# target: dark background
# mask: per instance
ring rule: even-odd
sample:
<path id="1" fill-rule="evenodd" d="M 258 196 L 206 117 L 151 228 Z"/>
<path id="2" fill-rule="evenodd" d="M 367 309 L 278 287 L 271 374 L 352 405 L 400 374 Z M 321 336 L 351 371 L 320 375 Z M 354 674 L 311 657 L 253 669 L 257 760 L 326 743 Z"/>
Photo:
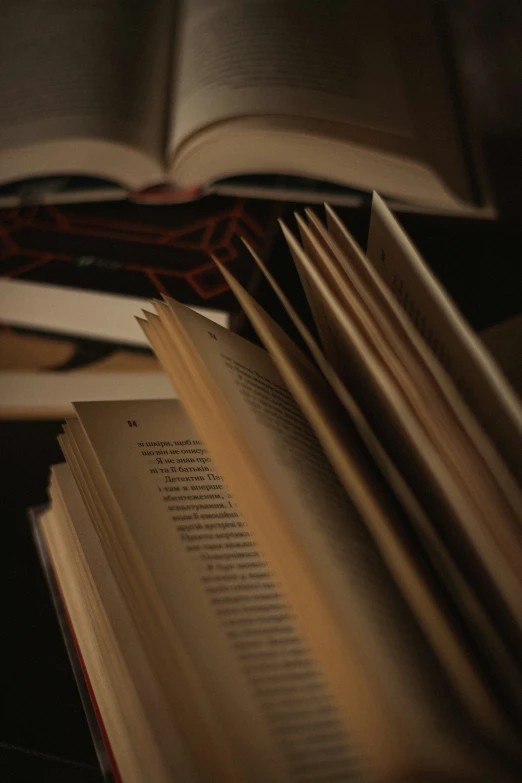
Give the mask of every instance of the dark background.
<path id="1" fill-rule="evenodd" d="M 34 781 L 97 781 L 101 779 L 81 703 L 32 538 L 26 508 L 45 502 L 49 465 L 62 459 L 56 440 L 62 423 L 53 421 L 4 421 L 0 423 L 0 502 L 1 506 L 0 589 L 2 612 L 0 696 L 0 781 L 27 783 Z M 450 20 L 458 58 L 479 127 L 489 175 L 501 219 L 491 222 L 413 215 L 401 217 L 402 223 L 473 325 L 479 330 L 522 310 L 522 231 L 521 227 L 522 137 L 522 66 L 519 51 L 522 34 L 522 2 L 467 0 L 446 5 L 451 6 Z M 280 239 L 273 249 L 270 263 L 285 288 L 298 298 L 294 273 Z M 364 242 L 368 219 L 368 209 L 342 211 L 347 223 L 359 239 Z M 252 285 L 265 305 L 277 315 L 277 307 L 254 276 Z M 238 327 L 248 334 L 248 327 L 238 318 Z"/>

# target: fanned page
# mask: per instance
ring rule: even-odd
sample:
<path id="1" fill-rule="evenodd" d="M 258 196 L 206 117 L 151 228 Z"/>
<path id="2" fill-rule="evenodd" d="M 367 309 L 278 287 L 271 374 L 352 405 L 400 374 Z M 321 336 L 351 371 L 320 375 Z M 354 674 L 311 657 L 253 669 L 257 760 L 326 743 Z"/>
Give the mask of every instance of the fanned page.
<path id="1" fill-rule="evenodd" d="M 271 566 L 281 581 L 321 663 L 335 687 L 336 700 L 363 758 L 380 780 L 394 780 L 436 769 L 443 779 L 473 768 L 476 761 L 463 752 L 459 740 L 470 730 L 462 709 L 451 695 L 448 682 L 374 544 L 362 518 L 343 489 L 311 429 L 266 352 L 221 329 L 215 329 L 205 320 L 169 299 L 168 306 L 158 304 L 159 318 L 148 317 L 143 327 L 174 382 L 187 411 L 206 442 Z M 478 765 L 487 768 L 491 762 L 483 745 L 484 755 Z"/>
<path id="2" fill-rule="evenodd" d="M 153 0 L 147 3 L 125 0 L 46 0 L 45 4 L 31 0 L 19 0 L 15 3 L 3 3 L 0 12 L 0 93 L 2 100 L 0 123 L 0 169 L 2 181 L 40 176 L 75 173 L 114 180 L 132 188 L 139 188 L 163 178 L 163 164 L 170 54 L 175 21 L 173 0 Z"/>
<path id="3" fill-rule="evenodd" d="M 336 350 L 333 360 L 341 377 L 354 391 L 366 414 L 410 484 L 415 487 L 427 512 L 475 586 L 518 652 L 521 643 L 520 558 L 519 532 L 522 503 L 520 490 L 446 375 L 426 349 L 387 291 L 372 278 L 377 276 L 334 215 L 336 234 L 330 237 L 316 220 L 312 230 L 300 223 L 308 254 L 285 228 L 294 258 L 313 285 L 314 297 L 319 301 L 329 325 L 327 337 Z M 350 261 L 336 241 L 337 236 L 351 254 Z"/>
<path id="4" fill-rule="evenodd" d="M 506 733 L 506 720 L 499 717 L 498 705 L 493 708 L 491 692 L 485 695 L 481 676 L 494 680 L 493 692 L 516 713 L 521 710 L 522 673 L 516 659 L 502 641 L 474 594 L 420 506 L 414 494 L 370 427 L 358 404 L 327 361 L 315 341 L 261 261 L 253 255 L 311 352 L 325 378 L 322 383 L 317 381 L 306 359 L 282 330 L 224 268 L 223 273 L 292 392 L 303 409 L 346 489 L 360 510 L 382 556 L 459 694 L 475 717 L 491 731 L 500 730 L 501 735 Z M 467 628 L 466 636 L 459 635 L 448 621 L 447 612 L 459 617 L 459 623 Z M 406 521 L 393 501 L 390 490 L 394 492 L 407 515 Z M 441 604 L 440 579 L 450 594 Z M 375 459 L 375 464 L 369 463 L 359 437 Z M 432 562 L 435 571 L 430 575 L 427 562 Z M 355 429 L 347 427 L 347 417 Z M 469 654 L 470 637 L 474 643 Z M 374 469 L 379 466 L 382 476 Z M 388 483 L 383 485 L 382 474 Z"/>
<path id="5" fill-rule="evenodd" d="M 477 417 L 481 422 L 518 479 L 522 484 L 522 405 L 485 346 L 473 332 L 449 297 L 434 277 L 405 233 L 379 196 L 374 193 L 367 252 L 373 267 L 386 283 L 408 317 L 455 382 Z M 474 271 L 470 269 L 470 285 Z"/>
<path id="6" fill-rule="evenodd" d="M 360 420 L 360 414 L 351 401 L 347 406 L 352 416 L 347 420 L 345 407 L 341 409 L 333 389 L 316 376 L 307 360 L 280 328 L 223 267 L 223 273 L 294 396 L 299 403 L 348 493 L 357 505 L 382 557 L 416 618 L 446 670 L 456 690 L 477 722 L 500 738 L 508 731 L 508 723 L 480 680 L 480 675 L 469 658 L 462 640 L 448 621 L 448 605 L 440 603 L 433 591 L 433 578 L 428 577 L 426 564 L 405 537 L 405 520 L 387 485 L 369 460 L 355 430 L 348 423 L 353 416 L 357 417 L 359 429 L 364 431 L 375 453 L 377 445 Z M 512 661 L 504 655 L 499 659 L 512 675 L 519 691 L 522 679 Z M 383 463 L 396 488 L 398 478 L 391 473 L 388 462 Z"/>
<path id="7" fill-rule="evenodd" d="M 43 515 L 41 523 L 68 612 L 80 649 L 119 771 L 125 781 L 156 781 L 163 783 L 176 779 L 196 783 L 199 779 L 191 768 L 176 722 L 169 713 L 164 694 L 149 665 L 130 610 L 116 581 L 115 577 L 68 465 L 61 464 L 53 467 L 50 486 L 51 509 Z"/>
<path id="8" fill-rule="evenodd" d="M 315 265 L 313 275 L 321 277 L 328 291 L 327 297 L 319 296 L 315 286 L 307 282 L 309 295 L 314 307 L 323 308 L 322 317 L 325 324 L 321 329 L 328 353 L 340 352 L 333 363 L 346 360 L 346 346 L 350 341 L 342 338 L 348 322 L 351 321 L 374 356 L 381 361 L 411 400 L 414 394 L 411 381 L 428 396 L 436 395 L 458 427 L 462 429 L 475 450 L 481 454 L 487 469 L 491 471 L 517 516 L 522 504 L 522 495 L 504 463 L 489 441 L 489 433 L 485 434 L 467 408 L 453 382 L 409 320 L 386 285 L 332 210 L 327 207 L 329 233 L 314 214 L 308 209 L 308 226 L 297 216 L 303 242 Z M 333 294 L 344 309 L 344 317 L 339 321 L 332 317 L 331 304 Z M 288 237 L 302 274 L 301 252 L 288 232 Z M 424 413 L 425 426 L 429 426 L 435 413 L 427 406 Z M 385 206 L 376 194 L 373 214 Z M 458 438 L 458 432 L 451 424 L 452 439 Z M 414 410 L 420 411 L 418 403 Z"/>
<path id="9" fill-rule="evenodd" d="M 219 472 L 177 401 L 143 402 L 78 404 L 79 422 L 70 421 L 65 446 L 67 458 L 89 501 L 101 540 L 142 633 L 142 641 L 168 699 L 176 701 L 175 715 L 204 780 L 293 781 L 323 780 L 362 781 L 348 735 L 339 717 L 327 681 L 299 630 L 276 578 L 263 558 Z M 163 663 L 157 647 L 166 637 L 149 619 L 158 612 L 157 602 L 161 603 L 176 636 L 163 650 Z M 143 602 L 137 602 L 132 592 L 138 590 L 144 567 L 152 584 Z M 126 522 L 111 541 L 111 520 L 117 508 Z M 118 548 L 122 550 L 130 570 L 118 568 Z M 143 568 L 136 567 L 135 546 Z M 89 491 L 87 476 L 95 480 Z M 103 510 L 110 516 L 103 522 Z"/>
<path id="10" fill-rule="evenodd" d="M 370 425 L 367 418 L 351 392 L 350 385 L 345 385 L 275 280 L 256 253 L 246 244 L 260 269 L 292 321 L 326 380 L 397 498 L 408 517 L 406 528 L 413 537 L 413 559 L 420 562 L 424 577 L 428 577 L 427 562 L 431 562 L 450 595 L 451 612 L 468 631 L 468 640 L 474 639 L 473 657 L 477 665 L 479 658 L 484 662 L 488 680 L 492 676 L 502 701 L 511 705 L 514 715 L 521 710 L 522 674 L 517 657 L 505 644 L 495 628 L 495 618 L 490 618 L 476 597 L 473 586 L 466 579 L 453 555 L 430 520 L 430 507 L 425 511 L 408 483 Z M 386 529 L 376 530 L 377 514 L 374 519 L 365 518 L 392 571 L 403 588 L 412 606 L 435 649 L 449 668 L 451 678 L 470 706 L 473 700 L 459 671 L 459 656 L 431 612 L 422 606 L 422 588 L 412 591 L 411 566 L 403 561 L 405 540 L 389 541 Z M 279 328 L 225 270 L 226 276 L 252 322 L 283 374 L 290 372 L 296 348 Z M 326 415 L 326 421 L 319 426 L 315 421 L 315 431 L 329 454 L 325 431 L 331 412 L 339 408 L 327 395 L 323 395 L 315 416 Z M 331 454 L 332 462 L 341 477 L 346 474 L 345 459 L 354 460 L 354 438 L 345 443 L 340 465 L 335 453 Z M 332 339 L 327 314 L 319 313 L 324 319 L 319 331 L 327 341 Z M 297 398 L 311 391 L 298 382 L 295 393 Z M 339 441 L 342 432 L 335 430 L 329 435 Z M 311 304 L 319 304 L 310 287 Z M 335 352 L 336 344 L 332 340 L 328 348 Z M 400 532 L 400 528 L 390 530 L 392 537 Z M 310 213 L 309 217 L 317 224 L 316 218 Z M 364 460 L 357 466 L 362 470 Z M 374 479 L 375 492 L 378 485 Z M 303 283 L 308 281 L 303 274 Z"/>

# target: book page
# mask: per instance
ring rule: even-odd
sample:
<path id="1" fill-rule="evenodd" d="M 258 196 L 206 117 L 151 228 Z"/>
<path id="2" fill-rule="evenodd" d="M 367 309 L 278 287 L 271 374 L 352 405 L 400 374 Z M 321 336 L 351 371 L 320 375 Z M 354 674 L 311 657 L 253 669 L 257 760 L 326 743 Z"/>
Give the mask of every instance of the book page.
<path id="1" fill-rule="evenodd" d="M 489 660 L 487 667 L 500 682 L 500 688 L 509 701 L 521 691 L 522 681 L 516 658 L 505 646 L 477 599 L 473 589 L 466 581 L 458 566 L 453 560 L 410 487 L 370 426 L 358 403 L 326 358 L 318 344 L 258 255 L 247 245 L 255 261 L 303 340 L 337 400 L 332 403 L 331 396 L 322 393 L 316 404 L 328 421 L 319 423 L 316 412 L 314 428 L 329 455 L 326 437 L 321 434 L 327 426 L 330 431 L 329 438 L 338 442 L 344 431 L 335 423 L 329 427 L 328 422 L 340 403 L 391 488 L 409 519 L 405 529 L 414 530 L 413 539 L 414 559 L 417 560 L 422 552 L 434 566 L 434 571 L 442 580 L 454 603 L 451 610 L 467 628 L 484 658 Z M 224 272 L 238 298 L 262 339 L 263 334 L 267 335 L 265 343 L 283 373 L 290 374 L 293 356 L 298 349 L 281 330 L 228 273 Z M 433 615 L 418 603 L 413 607 L 433 646 L 453 673 L 460 656 L 445 648 L 445 635 L 433 621 Z M 343 454 L 336 457 L 334 449 L 330 446 L 332 463 L 336 468 L 342 480 L 346 470 L 344 463 L 356 460 L 356 469 L 363 470 L 365 459 L 359 460 L 361 451 L 356 448 L 354 438 L 340 444 Z M 387 528 L 374 530 L 379 521 L 378 514 L 365 515 L 365 519 L 386 559 L 395 554 L 385 539 Z M 396 571 L 392 560 L 390 568 L 400 586 L 408 579 L 408 567 L 398 560 Z M 311 392 L 308 383 L 295 385 L 297 395 Z M 370 479 L 378 500 L 379 476 Z M 363 490 L 364 480 L 357 479 L 354 498 L 358 489 Z M 427 564 L 425 560 L 421 566 L 424 576 L 428 578 Z M 414 601 L 422 597 L 422 590 L 415 590 Z M 472 701 L 479 691 L 472 689 L 468 692 Z M 353 486 L 344 479 L 346 488 L 353 492 Z M 458 688 L 462 686 L 461 678 L 458 674 Z M 392 525 L 397 531 L 405 526 Z M 407 588 L 410 601 L 413 592 Z"/>
<path id="2" fill-rule="evenodd" d="M 53 466 L 50 483 L 51 509 L 46 516 L 43 528 L 49 543 L 58 542 L 53 548 L 53 560 L 60 556 L 61 573 L 67 581 L 60 579 L 60 586 L 95 694 L 98 706 L 106 710 L 108 721 L 104 718 L 105 727 L 113 726 L 117 730 L 108 737 L 119 768 L 126 779 L 144 781 L 152 779 L 166 783 L 177 778 L 195 783 L 198 779 L 191 768 L 176 723 L 168 713 L 162 691 L 147 660 L 130 612 L 93 526 L 68 464 Z"/>
<path id="3" fill-rule="evenodd" d="M 181 27 L 180 44 L 175 66 L 174 116 L 169 149 L 171 153 L 195 131 L 226 119 L 251 115 L 280 115 L 327 120 L 337 123 L 350 124 L 411 140 L 413 133 L 389 34 L 385 3 L 374 0 L 357 1 L 330 0 L 327 7 L 317 0 L 220 0 L 187 0 Z"/>
<path id="4" fill-rule="evenodd" d="M 127 717 L 131 712 L 135 715 L 138 708 L 132 683 L 127 680 L 123 689 L 116 684 L 116 667 L 120 661 L 113 648 L 109 654 L 99 626 L 95 632 L 91 620 L 86 592 L 80 588 L 79 579 L 84 576 L 81 567 L 71 568 L 69 560 L 72 548 L 68 529 L 63 524 L 63 516 L 51 509 L 41 517 L 43 535 L 52 558 L 53 569 L 60 587 L 68 597 L 66 606 L 70 617 L 70 624 L 82 653 L 91 686 L 96 693 L 96 705 L 119 773 L 132 783 L 143 783 L 146 763 L 142 749 L 133 749 Z M 154 759 L 150 759 L 150 765 L 162 783 L 167 783 Z M 150 750 L 149 738 L 144 731 L 144 747 Z"/>
<path id="5" fill-rule="evenodd" d="M 311 278 L 335 328 L 339 351 L 346 357 L 335 366 L 342 379 L 357 395 L 358 401 L 406 478 L 415 489 L 429 516 L 449 547 L 459 554 L 458 561 L 487 605 L 491 602 L 492 588 L 501 595 L 519 630 L 522 625 L 519 578 L 521 559 L 519 540 L 521 499 L 520 490 L 443 370 L 422 345 L 421 340 L 377 275 L 362 255 L 354 255 L 349 264 L 333 241 L 330 249 L 339 254 L 335 264 L 303 223 L 300 230 L 309 234 L 307 242 L 313 255 L 309 257 L 289 232 L 285 231 L 295 259 Z M 358 265 L 365 266 L 365 278 L 375 276 L 378 296 L 372 296 L 355 273 Z M 333 214 L 329 214 L 344 246 L 350 239 L 347 231 Z M 496 621 L 503 614 L 496 607 L 489 610 Z M 479 574 L 487 570 L 488 590 L 483 589 L 484 576 Z M 512 636 L 510 619 L 503 631 Z M 395 312 L 394 321 L 384 316 Z M 514 648 L 521 647 L 519 637 Z M 356 250 L 352 242 L 349 253 Z"/>
<path id="6" fill-rule="evenodd" d="M 324 779 L 360 780 L 352 750 L 325 681 L 297 627 L 276 579 L 258 550 L 236 504 L 200 440 L 177 402 L 151 402 L 78 404 L 81 426 L 71 421 L 70 432 L 88 466 L 91 477 L 101 470 L 121 511 L 175 629 L 179 642 L 200 685 L 207 712 L 231 754 L 226 771 L 215 767 L 213 780 L 300 781 L 321 762 Z M 180 664 L 179 650 L 172 650 L 169 680 L 186 677 L 186 665 Z M 188 718 L 197 703 L 182 703 L 183 715 L 177 715 L 187 731 L 198 725 Z M 200 749 L 205 736 L 201 725 L 190 739 L 192 746 Z M 175 680 L 162 687 L 177 687 Z"/>
<path id="7" fill-rule="evenodd" d="M 462 640 L 447 621 L 447 606 L 435 597 L 433 586 L 437 582 L 428 571 L 418 548 L 418 543 L 407 539 L 408 523 L 404 513 L 369 457 L 350 418 L 346 417 L 333 390 L 326 381 L 315 374 L 310 363 L 283 331 L 232 276 L 222 266 L 222 271 L 255 329 L 310 423 L 346 490 L 357 506 L 375 544 L 401 592 L 449 675 L 453 685 L 468 707 L 481 723 L 496 731 L 499 737 L 504 737 L 508 726 L 481 682 L 480 675 L 469 660 Z M 520 685 L 519 675 L 515 680 Z"/>
<path id="8" fill-rule="evenodd" d="M 21 0 L 15 3 L 2 3 L 0 10 L 0 94 L 3 100 L 0 120 L 0 159 L 2 179 L 56 172 L 44 170 L 51 163 L 40 158 L 52 156 L 54 165 L 58 162 L 59 142 L 63 145 L 62 156 L 68 172 L 94 166 L 93 162 L 76 152 L 76 166 L 74 162 L 72 140 L 98 142 L 92 150 L 103 153 L 102 142 L 125 146 L 149 158 L 149 175 L 152 159 L 160 172 L 166 126 L 166 101 L 170 78 L 169 67 L 175 3 L 170 0 L 154 0 L 144 3 L 133 0 L 91 0 L 87 3 L 76 0 Z M 34 144 L 45 144 L 46 156 L 32 154 Z M 105 150 L 104 164 L 110 166 L 110 154 Z M 15 149 L 21 149 L 22 161 L 15 159 Z M 146 165 L 138 155 L 135 165 Z M 24 163 L 24 170 L 18 173 L 17 167 Z"/>
<path id="9" fill-rule="evenodd" d="M 374 268 L 383 279 L 413 324 L 445 368 L 480 422 L 518 480 L 522 485 L 522 407 L 518 398 L 504 378 L 500 369 L 468 325 L 450 298 L 433 276 L 405 233 L 378 195 L 374 193 L 367 252 L 368 257 Z"/>
<path id="10" fill-rule="evenodd" d="M 158 306 L 159 320 L 149 315 L 144 327 L 198 430 L 203 433 L 216 460 L 269 561 L 282 582 L 325 670 L 336 684 L 336 699 L 359 745 L 384 779 L 394 779 L 432 765 L 453 772 L 466 763 L 454 742 L 467 723 L 457 704 L 440 696 L 447 691 L 439 669 L 374 544 L 357 509 L 340 484 L 310 426 L 284 384 L 268 354 L 235 335 L 214 328 L 170 299 L 167 306 Z"/>

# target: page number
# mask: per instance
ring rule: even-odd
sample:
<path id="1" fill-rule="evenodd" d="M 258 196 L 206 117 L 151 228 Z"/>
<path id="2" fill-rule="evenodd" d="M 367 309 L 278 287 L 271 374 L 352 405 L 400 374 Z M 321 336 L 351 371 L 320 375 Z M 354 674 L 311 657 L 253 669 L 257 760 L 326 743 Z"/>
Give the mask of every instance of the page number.
<path id="1" fill-rule="evenodd" d="M 127 420 L 127 423 L 129 427 L 136 427 L 138 426 L 136 421 L 134 420 Z"/>

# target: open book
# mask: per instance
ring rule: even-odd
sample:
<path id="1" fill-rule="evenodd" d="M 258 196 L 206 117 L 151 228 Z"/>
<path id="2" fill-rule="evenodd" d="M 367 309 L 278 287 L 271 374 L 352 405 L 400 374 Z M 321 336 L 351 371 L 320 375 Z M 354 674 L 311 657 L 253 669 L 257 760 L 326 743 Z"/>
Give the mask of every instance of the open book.
<path id="1" fill-rule="evenodd" d="M 521 776 L 522 670 L 522 410 L 519 398 L 428 270 L 379 197 L 374 195 L 367 257 L 329 207 L 326 225 L 309 209 L 298 221 L 300 239 L 283 227 L 316 320 L 319 344 L 258 259 L 307 346 L 306 356 L 227 272 L 226 277 L 267 349 L 256 346 L 168 298 L 140 321 L 181 400 L 79 403 L 60 440 L 67 463 L 53 467 L 49 506 L 40 523 L 120 774 L 124 781 L 217 781 L 368 782 L 519 781 Z"/>
<path id="2" fill-rule="evenodd" d="M 103 196 L 96 183 L 103 179 L 131 192 L 168 185 L 186 197 L 208 190 L 260 195 L 273 175 L 289 175 L 294 186 L 300 177 L 320 200 L 323 189 L 316 182 L 329 182 L 332 198 L 349 202 L 355 192 L 377 190 L 400 201 L 452 212 L 476 208 L 482 197 L 453 71 L 445 55 L 434 5 L 431 1 L 330 0 L 326 11 L 321 0 L 152 0 L 146 3 L 126 0 L 93 0 L 87 4 L 50 0 L 43 5 L 33 0 L 21 0 L 2 9 L 0 32 L 0 186 L 4 204 L 24 199 L 61 200 Z M 299 197 L 298 185 L 284 189 L 285 196 Z M 81 191 L 59 190 L 65 181 Z M 12 185 L 25 180 L 24 188 Z"/>

